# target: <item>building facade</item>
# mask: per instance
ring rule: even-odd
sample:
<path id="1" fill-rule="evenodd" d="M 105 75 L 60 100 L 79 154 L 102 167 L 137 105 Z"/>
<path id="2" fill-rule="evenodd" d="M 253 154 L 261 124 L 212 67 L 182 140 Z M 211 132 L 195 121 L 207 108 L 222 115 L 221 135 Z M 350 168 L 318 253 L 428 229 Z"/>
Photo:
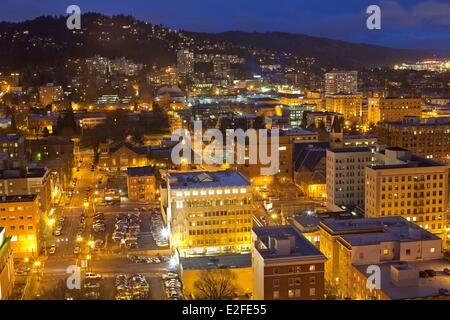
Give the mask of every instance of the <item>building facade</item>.
<path id="1" fill-rule="evenodd" d="M 135 201 L 151 201 L 155 200 L 156 194 L 156 183 L 155 174 L 152 166 L 143 167 L 127 168 L 127 175 L 128 199 Z"/>
<path id="2" fill-rule="evenodd" d="M 343 148 L 331 148 L 326 151 L 327 206 L 332 209 L 335 206 L 355 206 L 364 207 L 365 186 L 364 175 L 365 167 L 373 163 L 375 161 L 372 150 L 368 147 L 345 147 Z"/>
<path id="3" fill-rule="evenodd" d="M 388 148 L 381 152 L 375 154 L 378 164 L 366 168 L 365 177 L 366 182 L 365 191 L 365 210 L 367 217 L 400 216 L 439 236 L 443 237 L 446 229 L 446 217 L 448 210 L 448 186 L 449 166 L 427 159 L 416 156 L 407 150 L 399 148 Z"/>
<path id="4" fill-rule="evenodd" d="M 185 256 L 209 253 L 210 254 L 249 252 L 251 247 L 252 209 L 252 189 L 248 180 L 238 172 L 229 170 L 212 172 L 168 172 L 166 186 L 161 189 L 162 203 L 170 234 L 170 243 L 172 247 L 177 249 L 181 256 Z"/>
<path id="5" fill-rule="evenodd" d="M 395 147 L 400 147 L 409 150 L 418 155 L 428 158 L 443 162 L 450 163 L 450 117 L 422 119 L 418 117 L 406 117 L 402 121 L 392 122 L 381 122 L 377 129 L 379 143 Z"/>
<path id="6" fill-rule="evenodd" d="M 0 227 L 6 228 L 6 236 L 11 237 L 11 248 L 15 258 L 35 258 L 40 254 L 41 248 L 41 241 L 40 237 L 41 231 L 41 217 L 37 195 L 24 195 L 22 196 L 4 196 L 0 197 Z"/>
<path id="7" fill-rule="evenodd" d="M 253 285 L 253 299 L 258 300 L 317 300 L 324 299 L 324 267 L 326 259 L 324 255 L 298 231 L 292 226 L 278 226 L 274 227 L 253 228 L 253 239 L 254 245 L 252 251 Z"/>
<path id="8" fill-rule="evenodd" d="M 14 276 L 14 271 L 13 254 L 11 248 L 11 238 L 7 237 L 5 228 L 0 227 L 0 300 L 8 300 L 12 293 L 15 281 Z"/>
<path id="9" fill-rule="evenodd" d="M 343 93 L 344 94 L 352 94 L 357 92 L 358 88 L 358 71 L 333 71 L 325 74 L 325 91 L 326 95 L 339 94 Z"/>
<path id="10" fill-rule="evenodd" d="M 403 117 L 410 116 L 422 116 L 422 110 L 421 108 L 422 104 L 422 99 L 418 98 L 405 98 L 383 97 L 376 97 L 372 98 L 368 98 L 368 124 L 375 124 L 382 122 L 401 121 Z"/>

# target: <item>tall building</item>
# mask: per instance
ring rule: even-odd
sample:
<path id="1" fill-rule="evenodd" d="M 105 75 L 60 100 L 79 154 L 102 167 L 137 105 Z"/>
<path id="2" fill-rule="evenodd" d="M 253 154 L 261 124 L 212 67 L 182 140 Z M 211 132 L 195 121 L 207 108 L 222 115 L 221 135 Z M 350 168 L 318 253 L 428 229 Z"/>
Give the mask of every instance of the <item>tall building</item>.
<path id="1" fill-rule="evenodd" d="M 329 112 L 333 112 L 342 114 L 344 118 L 346 123 L 355 122 L 362 125 L 363 114 L 362 101 L 362 94 L 334 94 L 326 96 L 326 110 Z"/>
<path id="2" fill-rule="evenodd" d="M 182 49 L 177 51 L 177 70 L 180 75 L 184 77 L 188 77 L 192 75 L 194 71 L 194 53 L 186 49 Z"/>
<path id="3" fill-rule="evenodd" d="M 376 165 L 366 168 L 365 177 L 366 182 L 365 191 L 365 211 L 367 217 L 378 217 L 399 215 L 433 233 L 443 236 L 446 228 L 446 215 L 448 211 L 448 186 L 449 166 L 427 159 L 419 157 L 404 149 L 392 147 L 375 154 L 377 161 Z"/>
<path id="4" fill-rule="evenodd" d="M 8 300 L 12 293 L 14 285 L 14 271 L 13 254 L 11 248 L 11 238 L 6 236 L 6 231 L 4 227 L 0 227 L 0 300 Z"/>
<path id="5" fill-rule="evenodd" d="M 332 71 L 325 74 L 325 95 L 340 94 L 355 94 L 358 90 L 358 71 Z"/>
<path id="6" fill-rule="evenodd" d="M 375 159 L 372 150 L 368 147 L 346 147 L 342 148 L 333 148 L 327 149 L 326 158 L 327 203 L 328 208 L 332 209 L 336 206 L 355 206 L 364 207 L 364 177 L 365 167 L 373 163 Z"/>
<path id="7" fill-rule="evenodd" d="M 422 104 L 422 99 L 418 98 L 407 98 L 385 97 L 376 97 L 372 98 L 368 98 L 368 124 L 377 124 L 380 122 L 401 121 L 403 117 L 410 116 L 422 116 L 422 110 L 421 108 Z"/>
<path id="8" fill-rule="evenodd" d="M 382 122 L 378 127 L 377 131 L 379 143 L 404 148 L 409 150 L 418 155 L 439 161 L 450 163 L 450 117 L 422 119 L 418 117 L 405 117 L 402 121 L 392 122 Z"/>
<path id="9" fill-rule="evenodd" d="M 442 242 L 440 238 L 398 216 L 355 219 L 322 219 L 319 224 L 320 236 L 320 250 L 328 259 L 325 264 L 325 279 L 327 286 L 337 298 L 380 300 L 428 298 L 441 296 L 439 288 L 448 287 L 448 280 L 442 276 L 423 279 L 419 277 L 419 272 L 427 269 L 442 270 L 450 265 L 449 261 L 442 259 Z M 372 283 L 370 279 L 376 269 L 380 269 L 378 288 L 371 287 Z"/>
<path id="10" fill-rule="evenodd" d="M 41 246 L 41 241 L 40 237 L 41 231 L 41 217 L 37 195 L 24 195 L 20 196 L 0 196 L 0 227 L 6 228 L 6 236 L 11 237 L 11 247 L 15 258 L 24 258 L 26 257 L 35 258 L 40 254 Z"/>
<path id="11" fill-rule="evenodd" d="M 252 251 L 253 285 L 253 299 L 258 300 L 318 300 L 324 298 L 324 266 L 326 259 L 324 255 L 298 231 L 292 226 L 282 226 L 255 228 L 253 230 L 253 239 L 254 245 Z"/>
<path id="12" fill-rule="evenodd" d="M 171 172 L 167 174 L 166 186 L 162 185 L 161 196 L 162 205 L 165 213 L 170 235 L 170 242 L 172 247 L 178 249 L 181 256 L 201 254 L 212 254 L 249 252 L 251 245 L 252 211 L 252 190 L 249 181 L 238 172 L 229 170 L 212 172 Z"/>

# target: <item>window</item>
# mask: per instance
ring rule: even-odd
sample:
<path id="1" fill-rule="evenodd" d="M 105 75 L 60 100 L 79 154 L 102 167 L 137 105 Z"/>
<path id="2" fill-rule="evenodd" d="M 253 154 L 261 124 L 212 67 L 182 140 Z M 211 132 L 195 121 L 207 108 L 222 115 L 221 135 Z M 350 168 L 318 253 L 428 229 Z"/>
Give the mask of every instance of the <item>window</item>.
<path id="1" fill-rule="evenodd" d="M 274 279 L 273 282 L 273 287 L 279 287 L 279 279 Z"/>
<path id="2" fill-rule="evenodd" d="M 279 299 L 279 291 L 273 291 L 273 299 Z"/>
<path id="3" fill-rule="evenodd" d="M 315 271 L 315 265 L 310 265 L 309 267 L 309 271 Z"/>
<path id="4" fill-rule="evenodd" d="M 295 289 L 294 293 L 295 297 L 300 297 L 301 295 L 301 289 Z"/>
<path id="5" fill-rule="evenodd" d="M 289 298 L 294 297 L 294 290 L 290 289 L 289 291 L 288 289 L 288 297 L 291 297 Z"/>
<path id="6" fill-rule="evenodd" d="M 311 296 L 315 296 L 316 294 L 315 288 L 310 288 L 309 291 L 309 295 Z"/>
<path id="7" fill-rule="evenodd" d="M 183 201 L 181 200 L 177 200 L 176 203 L 176 208 L 178 209 L 182 209 L 183 207 Z"/>
<path id="8" fill-rule="evenodd" d="M 433 247 L 431 248 L 430 249 L 430 253 L 435 253 L 435 248 Z"/>
<path id="9" fill-rule="evenodd" d="M 316 277 L 310 277 L 309 280 L 310 285 L 312 285 L 316 284 Z"/>
<path id="10" fill-rule="evenodd" d="M 406 249 L 406 255 L 410 255 L 411 254 L 411 250 L 410 249 Z"/>
<path id="11" fill-rule="evenodd" d="M 294 279 L 293 278 L 289 278 L 288 281 L 288 286 L 294 286 Z"/>
<path id="12" fill-rule="evenodd" d="M 279 274 L 279 269 L 277 268 L 273 268 L 273 274 Z"/>
<path id="13" fill-rule="evenodd" d="M 389 249 L 384 249 L 383 252 L 384 255 L 389 255 Z"/>

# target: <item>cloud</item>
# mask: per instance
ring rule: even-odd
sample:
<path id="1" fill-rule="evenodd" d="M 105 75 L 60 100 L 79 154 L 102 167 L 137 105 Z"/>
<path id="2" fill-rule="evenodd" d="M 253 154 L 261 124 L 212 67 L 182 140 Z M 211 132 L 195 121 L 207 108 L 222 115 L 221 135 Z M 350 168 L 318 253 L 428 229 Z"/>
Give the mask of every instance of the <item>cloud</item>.
<path id="1" fill-rule="evenodd" d="M 450 3 L 445 3 L 433 0 L 418 3 L 413 5 L 408 8 L 402 5 L 397 1 L 391 0 L 385 0 L 381 2 L 382 16 L 389 25 L 396 26 L 414 27 L 423 26 L 450 26 Z"/>

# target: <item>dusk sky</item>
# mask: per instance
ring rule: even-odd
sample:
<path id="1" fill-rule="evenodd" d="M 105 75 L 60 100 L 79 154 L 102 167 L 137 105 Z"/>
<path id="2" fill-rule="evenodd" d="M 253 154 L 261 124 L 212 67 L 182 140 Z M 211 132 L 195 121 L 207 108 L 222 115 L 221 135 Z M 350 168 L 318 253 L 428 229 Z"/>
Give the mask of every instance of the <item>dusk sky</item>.
<path id="1" fill-rule="evenodd" d="M 367 43 L 396 47 L 440 50 L 441 49 L 450 50 L 450 0 L 436 0 L 338 0 L 204 0 L 95 0 L 2 0 L 2 7 L 0 11 L 0 21 L 21 21 L 43 15 L 64 15 L 68 4 L 78 4 L 83 12 L 94 11 L 110 15 L 120 13 L 132 15 L 139 19 L 174 28 L 205 32 L 219 32 L 231 30 L 256 31 L 283 31 Z M 366 25 L 366 8 L 372 4 L 379 4 L 382 10 L 382 30 L 367 30 Z"/>

